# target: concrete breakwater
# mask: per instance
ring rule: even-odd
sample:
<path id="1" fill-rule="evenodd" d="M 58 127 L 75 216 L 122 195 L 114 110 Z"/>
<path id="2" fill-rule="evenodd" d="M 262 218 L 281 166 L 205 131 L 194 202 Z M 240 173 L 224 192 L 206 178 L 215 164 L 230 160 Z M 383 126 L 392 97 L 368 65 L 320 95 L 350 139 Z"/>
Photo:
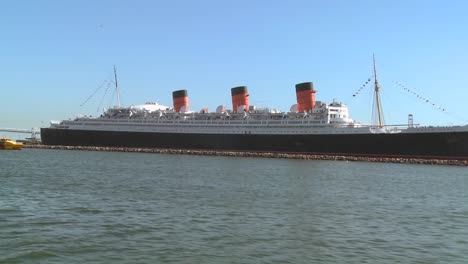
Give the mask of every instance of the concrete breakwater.
<path id="1" fill-rule="evenodd" d="M 446 159 L 413 158 L 411 157 L 389 157 L 367 156 L 343 155 L 310 154 L 300 153 L 261 152 L 228 151 L 216 150 L 203 150 L 181 149 L 144 148 L 120 147 L 77 146 L 53 146 L 36 144 L 34 145 L 25 145 L 24 148 L 54 149 L 63 150 L 99 151 L 120 152 L 154 153 L 161 154 L 197 155 L 218 156 L 247 157 L 276 158 L 292 159 L 315 160 L 328 160 L 351 161 L 381 162 L 394 163 L 420 164 L 437 165 L 447 165 L 468 166 L 468 160 Z"/>

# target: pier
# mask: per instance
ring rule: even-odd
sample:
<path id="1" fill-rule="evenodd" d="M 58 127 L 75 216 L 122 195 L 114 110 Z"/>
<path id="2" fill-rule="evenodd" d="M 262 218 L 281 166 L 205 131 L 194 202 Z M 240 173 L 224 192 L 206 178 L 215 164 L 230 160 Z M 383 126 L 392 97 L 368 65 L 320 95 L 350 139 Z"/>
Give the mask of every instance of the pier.
<path id="1" fill-rule="evenodd" d="M 167 154 L 188 155 L 224 156 L 237 157 L 277 158 L 286 159 L 316 160 L 345 161 L 378 162 L 392 163 L 411 164 L 440 165 L 445 165 L 468 166 L 468 160 L 464 159 L 448 159 L 440 158 L 436 159 L 432 158 L 412 157 L 391 157 L 373 156 L 351 155 L 316 154 L 292 153 L 266 152 L 249 152 L 239 151 L 205 150 L 179 149 L 147 148 L 113 147 L 83 146 L 58 146 L 34 144 L 30 145 L 26 144 L 24 148 L 50 149 L 65 150 L 96 151 L 122 152 L 145 153 Z"/>

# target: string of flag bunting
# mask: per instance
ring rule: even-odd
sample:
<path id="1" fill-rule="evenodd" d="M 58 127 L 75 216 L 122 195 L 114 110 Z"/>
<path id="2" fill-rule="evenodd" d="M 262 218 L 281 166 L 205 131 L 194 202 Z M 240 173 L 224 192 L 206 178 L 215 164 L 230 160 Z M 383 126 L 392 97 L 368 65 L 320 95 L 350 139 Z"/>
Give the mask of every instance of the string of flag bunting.
<path id="1" fill-rule="evenodd" d="M 357 89 L 357 90 L 353 95 L 353 97 L 356 97 L 370 82 L 371 84 L 371 76 L 362 86 Z"/>
<path id="2" fill-rule="evenodd" d="M 87 98 L 86 99 L 81 105 L 80 103 L 80 106 L 84 106 L 91 98 L 93 98 L 104 85 L 107 84 L 107 88 L 111 85 L 112 81 L 110 81 L 104 80 L 104 81 L 91 95 Z"/>
<path id="3" fill-rule="evenodd" d="M 429 99 L 421 95 L 415 91 L 398 82 L 394 81 L 394 83 L 405 91 L 411 94 L 423 102 L 428 104 L 437 109 L 444 112 L 447 112 L 445 108 L 433 102 Z"/>
<path id="4" fill-rule="evenodd" d="M 112 83 L 113 85 L 113 81 L 108 81 L 106 87 L 106 88 L 103 95 L 99 105 L 97 109 L 97 111 L 98 113 L 101 107 L 102 107 L 103 103 L 108 91 L 110 86 L 111 86 Z"/>

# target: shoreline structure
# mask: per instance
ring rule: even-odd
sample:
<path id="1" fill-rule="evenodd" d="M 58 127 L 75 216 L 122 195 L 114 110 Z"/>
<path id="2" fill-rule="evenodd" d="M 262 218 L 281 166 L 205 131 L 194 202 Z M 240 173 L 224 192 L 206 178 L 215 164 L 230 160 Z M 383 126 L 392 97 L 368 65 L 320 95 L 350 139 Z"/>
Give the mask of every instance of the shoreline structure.
<path id="1" fill-rule="evenodd" d="M 26 144 L 23 148 L 49 149 L 68 150 L 95 151 L 122 152 L 148 153 L 163 154 L 194 155 L 217 156 L 245 157 L 268 158 L 294 159 L 311 160 L 324 160 L 374 162 L 396 163 L 407 164 L 445 165 L 468 166 L 468 159 L 461 160 L 459 159 L 448 159 L 443 157 L 439 159 L 419 157 L 394 157 L 376 156 L 329 154 L 286 153 L 274 152 L 262 152 L 219 150 L 204 150 L 182 149 L 150 148 L 115 147 L 81 146 L 46 145 L 34 144 L 30 145 Z"/>

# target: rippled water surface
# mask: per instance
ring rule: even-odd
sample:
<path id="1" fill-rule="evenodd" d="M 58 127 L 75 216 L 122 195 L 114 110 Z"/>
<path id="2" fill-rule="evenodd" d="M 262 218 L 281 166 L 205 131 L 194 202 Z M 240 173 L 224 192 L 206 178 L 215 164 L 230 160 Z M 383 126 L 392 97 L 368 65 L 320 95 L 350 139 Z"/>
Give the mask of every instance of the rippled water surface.
<path id="1" fill-rule="evenodd" d="M 23 149 L 19 151 L 0 151 L 0 263 L 468 263 L 468 169 L 463 167 L 296 160 L 126 153 Z"/>

